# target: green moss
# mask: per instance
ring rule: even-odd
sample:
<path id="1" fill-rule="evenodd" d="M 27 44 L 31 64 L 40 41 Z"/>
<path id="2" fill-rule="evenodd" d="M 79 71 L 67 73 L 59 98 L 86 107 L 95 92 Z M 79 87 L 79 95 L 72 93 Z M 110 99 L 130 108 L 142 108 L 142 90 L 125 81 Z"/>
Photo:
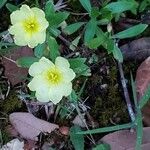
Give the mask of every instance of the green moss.
<path id="1" fill-rule="evenodd" d="M 6 114 L 14 111 L 20 108 L 21 108 L 21 104 L 22 104 L 20 100 L 18 98 L 15 92 L 12 91 L 6 99 L 0 102 L 0 107 L 2 111 L 2 112 L 6 113 Z"/>
<path id="2" fill-rule="evenodd" d="M 120 124 L 129 122 L 129 118 L 128 113 L 126 108 L 126 104 L 124 100 L 124 96 L 122 93 L 121 85 L 119 84 L 120 80 L 118 75 L 118 69 L 115 63 L 110 59 L 105 62 L 110 63 L 107 65 L 106 63 L 106 68 L 108 67 L 108 73 L 106 73 L 107 71 L 104 71 L 104 73 L 97 71 L 97 72 L 93 74 L 88 83 L 87 88 L 86 94 L 89 94 L 90 98 L 91 113 L 94 118 L 94 119 L 98 121 L 101 127 L 108 126 L 112 125 L 112 123 L 116 124 Z M 100 86 L 104 84 L 108 85 L 107 86 L 106 88 L 103 88 Z M 101 67 L 101 64 L 98 65 L 98 71 Z M 90 90 L 90 94 L 89 92 Z"/>

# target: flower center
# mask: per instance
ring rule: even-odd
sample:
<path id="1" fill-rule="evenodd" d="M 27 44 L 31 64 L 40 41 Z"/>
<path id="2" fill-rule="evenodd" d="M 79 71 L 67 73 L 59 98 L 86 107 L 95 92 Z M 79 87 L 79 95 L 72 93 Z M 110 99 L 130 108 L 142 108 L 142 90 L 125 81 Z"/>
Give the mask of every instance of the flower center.
<path id="1" fill-rule="evenodd" d="M 23 22 L 23 26 L 26 32 L 30 35 L 33 35 L 31 34 L 35 33 L 39 31 L 39 24 L 36 18 L 35 17 L 31 17 L 27 19 Z"/>
<path id="2" fill-rule="evenodd" d="M 62 76 L 61 72 L 57 69 L 55 68 L 56 69 L 51 69 L 46 72 L 46 77 L 49 83 L 52 84 L 56 85 L 57 84 L 61 82 Z"/>

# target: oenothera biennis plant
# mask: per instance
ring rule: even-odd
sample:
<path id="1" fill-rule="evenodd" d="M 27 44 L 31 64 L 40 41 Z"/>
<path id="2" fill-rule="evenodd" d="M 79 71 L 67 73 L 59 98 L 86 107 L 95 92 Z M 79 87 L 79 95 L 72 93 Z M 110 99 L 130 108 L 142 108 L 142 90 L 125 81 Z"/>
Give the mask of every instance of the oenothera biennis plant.
<path id="1" fill-rule="evenodd" d="M 73 70 L 70 67 L 68 60 L 62 57 L 57 57 L 55 61 L 55 64 L 53 63 L 48 59 L 44 57 L 42 57 L 39 61 L 32 64 L 29 69 L 29 73 L 33 78 L 29 84 L 28 85 L 28 86 L 31 91 L 36 91 L 35 95 L 37 99 L 38 100 L 42 102 L 47 102 L 51 101 L 55 104 L 59 103 L 63 96 L 68 96 L 71 94 L 72 90 L 72 85 L 71 81 L 75 78 L 75 74 Z"/>
<path id="2" fill-rule="evenodd" d="M 45 42 L 46 36 L 46 28 L 47 28 L 49 24 L 45 18 L 45 14 L 41 9 L 34 7 L 35 8 L 30 8 L 30 7 L 26 5 L 22 5 L 20 9 L 13 12 L 10 16 L 12 25 L 9 30 L 10 34 L 14 35 L 14 41 L 16 45 L 23 46 L 27 45 L 32 48 L 36 47 L 39 44 L 43 44 L 41 43 Z"/>

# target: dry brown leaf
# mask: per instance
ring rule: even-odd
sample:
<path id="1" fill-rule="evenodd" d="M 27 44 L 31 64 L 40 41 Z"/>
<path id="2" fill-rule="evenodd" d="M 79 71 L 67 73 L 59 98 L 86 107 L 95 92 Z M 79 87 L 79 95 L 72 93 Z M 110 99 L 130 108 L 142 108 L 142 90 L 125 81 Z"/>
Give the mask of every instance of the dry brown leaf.
<path id="1" fill-rule="evenodd" d="M 109 134 L 103 137 L 101 140 L 102 141 L 106 143 L 110 144 L 111 148 L 111 150 L 133 150 L 135 148 L 136 138 L 136 133 L 132 131 L 126 130 L 120 130 L 122 131 L 117 131 Z M 143 128 L 143 140 L 142 147 L 145 148 L 141 150 L 148 150 L 147 147 L 149 144 L 150 146 L 150 127 L 146 127 L 148 128 Z"/>
<path id="2" fill-rule="evenodd" d="M 146 38 L 141 38 L 133 41 L 121 46 L 120 48 L 123 54 L 124 60 L 143 60 L 150 56 L 150 38 L 144 37 Z"/>
<path id="3" fill-rule="evenodd" d="M 149 57 L 144 61 L 143 61 L 141 65 L 139 67 L 136 74 L 136 86 L 138 97 L 139 100 L 144 94 L 147 89 L 149 84 L 150 84 L 150 57 Z"/>
<path id="4" fill-rule="evenodd" d="M 143 61 L 141 65 L 139 67 L 136 74 L 136 82 L 137 96 L 138 100 L 140 100 L 142 96 L 143 96 L 147 89 L 150 83 L 150 57 L 149 57 L 144 61 Z M 150 126 L 150 102 L 148 102 L 144 107 L 142 110 L 143 119 L 144 123 L 148 126 Z"/>
<path id="5" fill-rule="evenodd" d="M 5 69 L 5 75 L 9 80 L 12 84 L 13 85 L 14 85 L 22 81 L 24 80 L 22 79 L 26 77 L 28 73 L 28 69 L 18 67 L 16 64 L 5 58 L 3 58 L 2 63 L 4 65 Z M 13 52 L 11 54 L 7 55 L 6 56 L 6 57 L 15 61 L 19 58 L 25 56 L 33 56 L 33 52 L 31 48 L 27 47 L 23 47 L 13 50 Z"/>
<path id="6" fill-rule="evenodd" d="M 9 119 L 11 123 L 21 136 L 26 139 L 35 140 L 35 141 L 37 140 L 37 136 L 42 132 L 45 132 L 50 133 L 55 130 L 55 129 L 59 127 L 58 125 L 51 123 L 48 122 L 37 118 L 36 117 L 29 113 L 19 112 L 14 113 L 10 114 Z"/>

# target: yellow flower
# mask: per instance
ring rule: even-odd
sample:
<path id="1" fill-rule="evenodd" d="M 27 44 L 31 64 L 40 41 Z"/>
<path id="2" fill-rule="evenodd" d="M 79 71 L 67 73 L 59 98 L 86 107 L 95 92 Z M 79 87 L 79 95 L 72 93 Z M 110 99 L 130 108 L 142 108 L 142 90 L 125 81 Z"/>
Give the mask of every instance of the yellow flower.
<path id="1" fill-rule="evenodd" d="M 39 44 L 41 44 L 45 41 L 46 37 L 46 29 L 48 26 L 49 25 L 46 19 L 45 18 L 45 14 L 41 9 L 34 7 L 35 8 L 30 8 L 30 7 L 26 5 L 22 5 L 22 7 L 18 10 L 14 11 L 10 16 L 12 25 L 9 30 L 10 34 L 14 35 L 14 41 L 16 45 L 23 46 L 27 45 L 32 48 L 33 48 Z"/>
<path id="2" fill-rule="evenodd" d="M 28 85 L 29 89 L 32 91 L 36 91 L 36 93 L 35 95 L 38 101 L 45 102 L 51 101 L 55 104 L 56 104 L 61 100 L 63 96 L 67 96 L 71 94 L 72 90 L 72 85 L 71 81 L 75 78 L 75 74 L 73 70 L 70 67 L 68 60 L 62 57 L 57 57 L 54 64 L 48 59 L 44 57 L 42 57 L 39 61 L 32 64 L 29 69 L 29 74 L 34 77 Z"/>

